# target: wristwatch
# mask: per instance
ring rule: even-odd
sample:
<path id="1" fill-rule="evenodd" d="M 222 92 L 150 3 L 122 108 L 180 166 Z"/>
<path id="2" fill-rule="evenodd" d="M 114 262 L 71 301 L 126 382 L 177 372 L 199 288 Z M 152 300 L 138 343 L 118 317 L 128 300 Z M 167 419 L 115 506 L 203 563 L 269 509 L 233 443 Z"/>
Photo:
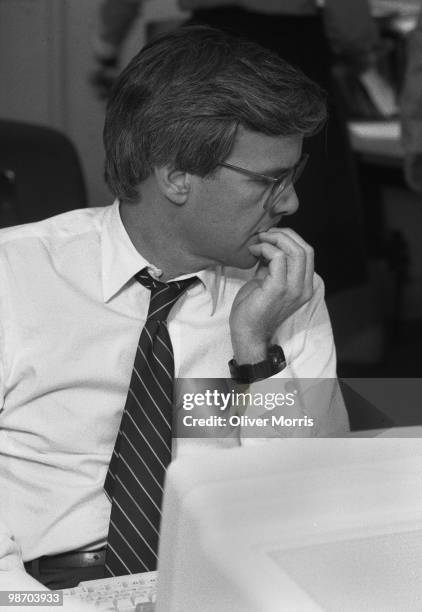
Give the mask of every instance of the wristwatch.
<path id="1" fill-rule="evenodd" d="M 239 383 L 251 383 L 268 378 L 283 370 L 286 366 L 286 359 L 282 348 L 278 345 L 273 345 L 268 348 L 267 357 L 265 360 L 254 364 L 244 364 L 240 365 L 233 359 L 229 361 L 229 368 L 232 379 Z"/>

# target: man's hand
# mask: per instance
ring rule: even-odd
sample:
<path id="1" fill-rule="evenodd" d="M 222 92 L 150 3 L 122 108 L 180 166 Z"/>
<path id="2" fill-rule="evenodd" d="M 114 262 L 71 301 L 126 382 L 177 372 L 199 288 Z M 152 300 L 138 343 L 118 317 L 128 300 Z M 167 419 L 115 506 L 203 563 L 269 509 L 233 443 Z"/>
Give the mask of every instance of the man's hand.
<path id="1" fill-rule="evenodd" d="M 312 298 L 313 290 L 314 258 L 313 249 L 295 232 L 288 228 L 274 228 L 259 234 L 260 243 L 248 248 L 261 261 L 255 276 L 240 289 L 234 301 L 230 316 L 231 336 L 235 359 L 239 363 L 255 363 L 266 358 L 268 344 L 279 326 L 292 314 Z"/>

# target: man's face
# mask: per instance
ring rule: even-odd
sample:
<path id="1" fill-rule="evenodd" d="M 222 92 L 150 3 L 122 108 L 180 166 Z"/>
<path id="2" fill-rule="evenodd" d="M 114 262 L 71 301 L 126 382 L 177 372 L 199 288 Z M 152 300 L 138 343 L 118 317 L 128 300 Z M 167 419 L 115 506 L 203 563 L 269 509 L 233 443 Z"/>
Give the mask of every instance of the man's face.
<path id="1" fill-rule="evenodd" d="M 267 230 L 271 227 L 276 226 L 284 215 L 294 214 L 298 207 L 298 200 L 292 184 L 288 187 L 272 201 L 269 200 L 272 184 L 243 174 L 226 167 L 218 167 L 216 173 L 210 178 L 192 177 L 191 191 L 184 212 L 183 226 L 182 230 L 185 234 L 187 248 L 194 257 L 208 265 L 219 264 L 241 268 L 249 268 L 256 264 L 256 259 L 249 251 L 247 247 L 258 242 L 258 232 Z M 232 152 L 225 162 L 252 172 L 276 177 L 296 164 L 300 158 L 303 138 L 299 136 L 285 137 L 272 137 L 240 128 Z"/>

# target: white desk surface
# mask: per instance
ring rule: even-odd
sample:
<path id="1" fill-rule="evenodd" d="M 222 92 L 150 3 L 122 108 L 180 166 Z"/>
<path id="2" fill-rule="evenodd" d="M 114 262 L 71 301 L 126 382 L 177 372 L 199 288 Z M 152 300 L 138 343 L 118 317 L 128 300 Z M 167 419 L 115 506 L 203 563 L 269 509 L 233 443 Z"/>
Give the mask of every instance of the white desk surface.
<path id="1" fill-rule="evenodd" d="M 404 154 L 401 142 L 401 130 L 399 120 L 395 120 L 370 122 L 366 121 L 351 121 L 348 125 L 352 148 L 358 154 L 379 156 L 390 159 L 397 162 L 402 160 Z"/>

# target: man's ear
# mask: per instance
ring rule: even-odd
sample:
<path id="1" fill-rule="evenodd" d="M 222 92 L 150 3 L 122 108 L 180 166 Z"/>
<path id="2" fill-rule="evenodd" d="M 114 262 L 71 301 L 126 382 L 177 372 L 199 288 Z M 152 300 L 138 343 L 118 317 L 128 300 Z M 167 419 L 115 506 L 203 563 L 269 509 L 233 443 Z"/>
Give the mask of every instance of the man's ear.
<path id="1" fill-rule="evenodd" d="M 165 197 L 177 205 L 183 205 L 187 200 L 191 187 L 191 176 L 189 173 L 177 170 L 169 166 L 164 166 L 159 168 L 155 168 L 154 172 L 158 188 Z"/>

